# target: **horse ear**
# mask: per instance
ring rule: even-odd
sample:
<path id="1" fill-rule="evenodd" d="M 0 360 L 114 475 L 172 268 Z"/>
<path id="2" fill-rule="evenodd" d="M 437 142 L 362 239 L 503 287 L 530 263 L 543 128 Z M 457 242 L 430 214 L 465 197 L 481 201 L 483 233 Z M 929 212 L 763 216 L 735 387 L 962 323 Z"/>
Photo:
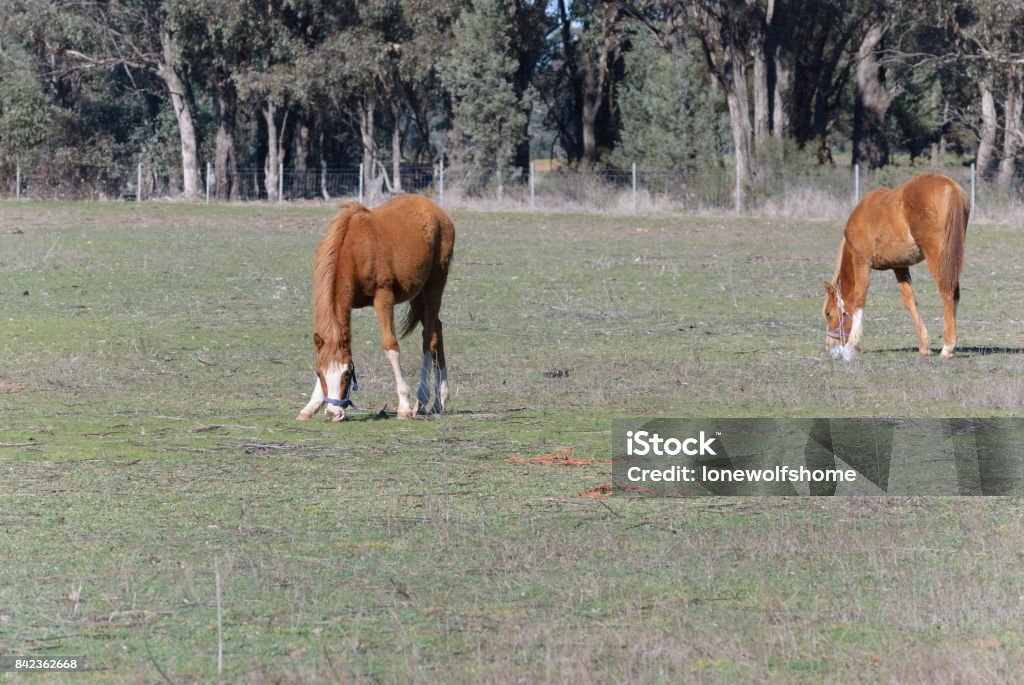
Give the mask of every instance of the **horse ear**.
<path id="1" fill-rule="evenodd" d="M 824 285 L 825 291 L 827 295 L 835 295 L 836 293 L 835 286 L 832 282 L 828 281 L 824 281 Z"/>
<path id="2" fill-rule="evenodd" d="M 314 333 L 313 337 L 313 341 L 316 349 L 320 349 L 323 346 L 324 342 L 323 338 L 317 333 Z"/>

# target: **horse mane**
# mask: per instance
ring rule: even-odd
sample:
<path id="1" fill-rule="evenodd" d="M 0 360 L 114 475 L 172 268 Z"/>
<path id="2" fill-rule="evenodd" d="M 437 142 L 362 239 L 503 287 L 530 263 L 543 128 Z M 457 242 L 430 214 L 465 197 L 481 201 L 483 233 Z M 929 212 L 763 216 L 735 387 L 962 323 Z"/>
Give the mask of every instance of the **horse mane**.
<path id="1" fill-rule="evenodd" d="M 835 266 L 833 275 L 831 281 L 832 285 L 837 285 L 842 266 L 843 254 L 846 243 L 845 235 L 840 243 L 835 260 Z"/>
<path id="2" fill-rule="evenodd" d="M 322 344 L 318 348 L 318 355 L 339 355 L 343 333 L 335 301 L 338 257 L 351 219 L 355 214 L 369 211 L 366 207 L 358 203 L 347 203 L 341 207 L 339 212 L 333 219 L 315 252 L 313 268 L 313 289 L 314 331 L 322 338 Z M 324 363 L 330 358 L 323 358 Z"/>
<path id="3" fill-rule="evenodd" d="M 969 204 L 964 191 L 958 186 L 953 185 L 949 190 L 951 196 L 948 203 L 945 226 L 945 240 L 939 263 L 939 275 L 938 279 L 941 289 L 947 292 L 951 292 L 957 287 L 962 269 L 964 254 L 964 245 L 968 216 L 970 211 Z"/>

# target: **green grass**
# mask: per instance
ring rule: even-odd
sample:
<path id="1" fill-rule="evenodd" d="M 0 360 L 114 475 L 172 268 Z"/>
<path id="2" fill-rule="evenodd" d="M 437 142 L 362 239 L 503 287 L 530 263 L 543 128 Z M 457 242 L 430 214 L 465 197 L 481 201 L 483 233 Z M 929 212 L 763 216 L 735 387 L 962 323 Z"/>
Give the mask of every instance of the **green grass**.
<path id="1" fill-rule="evenodd" d="M 1014 499 L 583 499 L 581 492 L 611 480 L 609 466 L 533 467 L 505 462 L 574 446 L 577 458 L 608 459 L 612 418 L 636 416 L 1014 416 L 1024 401 L 1020 319 L 1013 305 L 1024 298 L 1016 260 L 1024 257 L 1024 236 L 1011 225 L 971 226 L 960 316 L 962 354 L 947 362 L 916 355 L 916 337 L 890 274 L 876 274 L 866 310 L 864 354 L 851 364 L 830 362 L 823 353 L 822 281 L 830 276 L 840 229 L 835 223 L 786 220 L 456 213 L 456 258 L 442 310 L 454 396 L 447 416 L 401 422 L 376 415 L 397 400 L 372 311 L 353 316 L 361 413 L 340 424 L 293 421 L 313 386 L 309 274 L 312 251 L 334 210 L 316 207 L 0 203 L 0 653 L 85 655 L 91 671 L 60 676 L 7 675 L 7 682 L 205 682 L 217 680 L 216 574 L 220 575 L 225 682 L 990 682 L 1019 680 L 1022 675 L 1020 504 Z M 942 310 L 929 276 L 918 268 L 917 296 L 937 349 Z M 410 378 L 419 367 L 416 340 L 407 340 L 403 365 Z"/>

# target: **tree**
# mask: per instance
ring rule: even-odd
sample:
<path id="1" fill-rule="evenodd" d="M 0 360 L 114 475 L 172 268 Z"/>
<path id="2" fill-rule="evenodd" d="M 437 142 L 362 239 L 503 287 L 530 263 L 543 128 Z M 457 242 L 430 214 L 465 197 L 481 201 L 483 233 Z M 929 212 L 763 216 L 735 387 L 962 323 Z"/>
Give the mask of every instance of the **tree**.
<path id="1" fill-rule="evenodd" d="M 488 185 L 493 185 L 499 197 L 503 195 L 504 185 L 510 175 L 516 148 L 522 138 L 527 102 L 517 95 L 513 81 L 517 63 L 511 51 L 511 40 L 508 32 L 509 18 L 504 3 L 497 0 L 473 0 L 472 5 L 463 11 L 455 25 L 453 54 L 441 62 L 442 80 L 451 96 L 453 105 L 453 133 L 457 142 L 457 159 L 463 166 L 463 175 L 469 191 L 478 192 Z"/>
<path id="2" fill-rule="evenodd" d="M 52 116 L 51 108 L 40 86 L 39 76 L 35 73 L 32 57 L 20 45 L 9 45 L 0 50 L 0 156 L 9 159 L 17 159 L 33 151 L 45 141 Z"/>
<path id="3" fill-rule="evenodd" d="M 870 22 L 860 42 L 857 53 L 856 84 L 853 130 L 853 163 L 864 163 L 869 171 L 887 165 L 889 158 L 888 144 L 884 134 L 885 117 L 892 100 L 886 88 L 882 71 L 876 54 L 886 30 L 884 19 L 879 17 Z"/>
<path id="4" fill-rule="evenodd" d="M 630 164 L 639 160 L 650 169 L 683 172 L 688 175 L 719 164 L 724 150 L 728 149 L 729 130 L 722 115 L 726 106 L 720 91 L 712 86 L 709 75 L 701 67 L 699 56 L 665 52 L 649 35 L 639 35 L 634 40 L 633 47 L 626 57 L 626 76 L 620 96 L 621 120 L 621 142 L 612 155 L 612 160 L 621 168 L 628 168 Z"/>
<path id="5" fill-rule="evenodd" d="M 102 52 L 90 54 L 73 47 L 63 48 L 61 56 L 80 69 L 106 68 L 116 65 L 145 72 L 163 83 L 170 100 L 179 131 L 183 193 L 184 198 L 193 199 L 199 197 L 200 183 L 198 143 L 190 81 L 181 61 L 179 36 L 174 25 L 168 21 L 168 5 L 173 6 L 174 0 L 114 0 L 108 3 L 96 3 L 85 0 L 73 0 L 57 5 L 56 13 L 73 15 L 81 29 L 92 33 L 96 44 Z"/>

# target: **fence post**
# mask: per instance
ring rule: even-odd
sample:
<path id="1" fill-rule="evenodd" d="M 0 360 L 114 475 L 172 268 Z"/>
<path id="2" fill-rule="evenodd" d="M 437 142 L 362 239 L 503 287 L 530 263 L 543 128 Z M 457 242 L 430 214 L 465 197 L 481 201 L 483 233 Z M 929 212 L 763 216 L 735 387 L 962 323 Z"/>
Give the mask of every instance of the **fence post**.
<path id="1" fill-rule="evenodd" d="M 136 199 L 137 203 L 142 201 L 142 163 L 140 162 L 137 166 L 137 180 Z"/>
<path id="2" fill-rule="evenodd" d="M 283 194 L 283 189 L 284 185 L 283 178 L 284 171 L 283 162 L 279 162 L 279 166 L 278 173 L 279 171 L 278 182 L 278 201 L 283 203 L 284 199 Z"/>
<path id="3" fill-rule="evenodd" d="M 439 205 L 443 207 L 444 203 L 444 159 L 442 154 L 439 163 Z"/>
<path id="4" fill-rule="evenodd" d="M 971 169 L 970 184 L 970 193 L 971 213 L 976 215 L 976 170 L 975 163 L 972 163 L 970 169 Z"/>
<path id="5" fill-rule="evenodd" d="M 859 203 L 860 195 L 860 168 L 859 163 L 854 165 L 854 203 L 855 205 Z"/>
<path id="6" fill-rule="evenodd" d="M 20 200 L 21 194 L 20 190 L 21 182 L 21 172 L 20 163 L 18 163 L 16 167 L 16 199 Z"/>
<path id="7" fill-rule="evenodd" d="M 535 209 L 535 163 L 531 160 L 529 167 L 529 182 L 530 204 L 531 209 Z"/>
<path id="8" fill-rule="evenodd" d="M 364 164 L 361 163 L 359 166 L 359 187 L 358 200 L 361 204 L 363 202 L 364 190 Z"/>
<path id="9" fill-rule="evenodd" d="M 634 161 L 631 166 L 632 203 L 632 211 L 635 215 L 637 211 L 637 169 L 636 164 Z"/>
<path id="10" fill-rule="evenodd" d="M 211 187 L 211 164 L 208 160 L 206 166 L 206 202 L 208 205 L 210 201 Z"/>
<path id="11" fill-rule="evenodd" d="M 736 155 L 735 170 L 735 190 L 734 209 L 738 215 L 741 211 L 742 200 L 741 179 L 741 173 L 738 155 Z"/>

